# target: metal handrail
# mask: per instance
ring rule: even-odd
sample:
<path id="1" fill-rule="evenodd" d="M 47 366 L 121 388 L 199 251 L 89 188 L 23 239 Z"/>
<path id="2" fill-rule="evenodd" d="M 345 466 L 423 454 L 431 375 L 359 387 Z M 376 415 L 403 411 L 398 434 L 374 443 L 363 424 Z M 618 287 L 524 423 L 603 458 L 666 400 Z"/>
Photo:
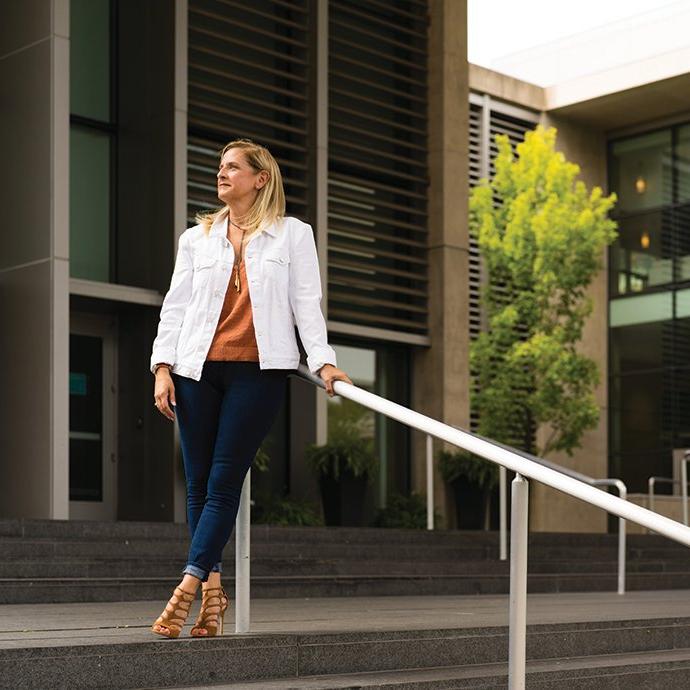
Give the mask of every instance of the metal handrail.
<path id="1" fill-rule="evenodd" d="M 648 478 L 648 502 L 650 510 L 654 510 L 655 500 L 655 487 L 657 483 L 666 483 L 674 485 L 679 484 L 680 480 L 664 477 L 656 476 L 652 476 Z"/>
<path id="2" fill-rule="evenodd" d="M 492 440 L 477 434 L 473 434 L 478 438 L 510 451 L 525 458 L 538 463 L 593 486 L 613 486 L 618 490 L 620 499 L 627 500 L 627 487 L 623 481 L 615 478 L 595 479 L 584 474 L 557 464 L 550 461 Z M 500 560 L 507 560 L 507 522 L 506 515 L 507 511 L 506 488 L 507 479 L 505 467 L 500 466 L 499 487 L 500 504 L 499 509 Z M 619 517 L 618 562 L 618 576 L 617 591 L 620 595 L 625 593 L 626 563 L 626 524 L 625 519 Z M 433 481 L 428 477 L 433 471 L 431 444 L 431 436 L 427 435 L 426 460 L 427 470 L 427 515 L 433 516 L 434 509 L 433 498 L 429 491 L 429 486 L 433 487 Z M 433 529 L 433 517 L 428 518 L 427 529 Z M 686 460 L 690 460 L 690 450 L 687 454 Z M 462 431 L 461 427 L 451 426 Z"/>
<path id="3" fill-rule="evenodd" d="M 654 510 L 655 502 L 655 488 L 657 483 L 665 483 L 673 485 L 681 484 L 681 493 L 683 517 L 683 524 L 688 526 L 688 483 L 687 462 L 690 461 L 690 450 L 686 450 L 681 461 L 681 480 L 666 477 L 652 476 L 648 478 L 648 502 L 650 510 Z"/>
<path id="4" fill-rule="evenodd" d="M 335 381 L 332 386 L 335 393 L 414 428 L 503 466 L 516 473 L 511 496 L 511 536 L 509 643 L 508 673 L 510 690 L 525 690 L 528 518 L 528 477 L 609 512 L 653 530 L 690 547 L 690 528 L 677 522 L 610 494 L 589 484 L 545 465 L 523 457 L 519 453 L 465 431 L 457 429 L 343 381 Z M 249 632 L 249 472 L 242 487 L 245 499 L 238 512 L 237 531 L 237 572 L 246 582 L 236 582 L 236 632 Z M 325 389 L 323 380 L 309 371 L 306 366 L 301 365 L 293 374 Z"/>
<path id="5" fill-rule="evenodd" d="M 680 462 L 680 480 L 681 486 L 680 493 L 683 498 L 683 524 L 688 525 L 688 460 L 690 460 L 690 450 L 686 450 Z"/>

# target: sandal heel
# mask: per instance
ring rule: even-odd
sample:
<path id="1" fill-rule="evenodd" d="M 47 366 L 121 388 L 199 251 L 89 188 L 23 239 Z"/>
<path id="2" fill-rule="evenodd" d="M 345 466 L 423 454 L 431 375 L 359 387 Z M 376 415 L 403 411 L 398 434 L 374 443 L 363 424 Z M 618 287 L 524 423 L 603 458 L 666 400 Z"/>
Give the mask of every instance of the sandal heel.
<path id="1" fill-rule="evenodd" d="M 213 637 L 223 634 L 224 624 L 224 616 L 226 611 L 229 606 L 229 598 L 222 586 L 221 587 L 209 588 L 203 591 L 201 608 L 196 622 L 191 631 L 191 635 L 195 637 Z M 208 608 L 216 608 L 217 606 L 219 610 L 212 613 L 208 612 Z M 204 634 L 195 634 L 199 629 L 203 629 L 207 632 Z"/>

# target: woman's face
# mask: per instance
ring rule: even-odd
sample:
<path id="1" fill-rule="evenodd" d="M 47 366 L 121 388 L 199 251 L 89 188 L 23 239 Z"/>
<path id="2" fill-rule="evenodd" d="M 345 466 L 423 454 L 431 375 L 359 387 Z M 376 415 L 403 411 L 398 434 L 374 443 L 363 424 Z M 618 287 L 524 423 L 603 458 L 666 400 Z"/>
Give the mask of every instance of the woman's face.
<path id="1" fill-rule="evenodd" d="M 268 180 L 268 172 L 263 170 L 257 173 L 246 161 L 242 148 L 230 148 L 222 157 L 217 175 L 217 182 L 218 198 L 229 205 L 234 203 L 241 202 L 250 206 L 253 202 L 259 190 Z"/>

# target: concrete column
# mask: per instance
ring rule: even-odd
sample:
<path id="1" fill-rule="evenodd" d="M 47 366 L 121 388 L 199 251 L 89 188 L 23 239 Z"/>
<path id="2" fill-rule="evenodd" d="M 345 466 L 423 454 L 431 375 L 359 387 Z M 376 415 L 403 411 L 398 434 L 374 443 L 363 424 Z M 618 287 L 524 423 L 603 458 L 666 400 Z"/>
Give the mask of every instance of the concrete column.
<path id="1" fill-rule="evenodd" d="M 415 351 L 413 362 L 413 408 L 446 423 L 469 427 L 469 390 L 468 259 L 469 255 L 468 214 L 468 191 L 469 71 L 467 59 L 467 0 L 430 0 L 429 68 L 429 239 L 428 248 L 429 270 L 429 322 L 431 347 Z M 412 432 L 412 488 L 422 494 L 425 490 L 425 440 L 422 434 Z M 435 485 L 436 508 L 444 515 L 446 525 L 453 526 L 454 522 L 447 488 L 436 470 Z M 434 453 L 438 451 L 442 444 L 434 442 Z"/>
<path id="2" fill-rule="evenodd" d="M 570 457 L 565 453 L 551 454 L 549 460 L 596 478 L 606 478 L 608 474 L 608 402 L 607 398 L 608 356 L 608 282 L 606 249 L 601 259 L 603 267 L 590 286 L 588 294 L 593 301 L 593 312 L 585 325 L 580 352 L 596 361 L 600 374 L 600 384 L 595 393 L 600 412 L 599 424 L 596 428 L 584 434 L 581 447 Z M 603 511 L 535 482 L 531 489 L 530 529 L 534 531 L 596 532 L 607 532 L 607 514 Z M 589 189 L 598 184 L 607 195 L 606 137 L 604 133 L 557 116 L 546 113 L 541 117 L 545 127 L 553 126 L 557 128 L 556 149 L 562 152 L 569 161 L 576 163 L 581 167 L 580 177 Z M 540 438 L 545 434 L 545 429 L 539 429 Z"/>
<path id="3" fill-rule="evenodd" d="M 177 240 L 187 227 L 187 169 L 188 109 L 188 0 L 175 0 L 175 35 L 174 68 L 175 79 L 174 92 L 174 212 L 175 244 L 173 250 L 177 249 Z M 179 428 L 176 423 L 175 428 L 173 471 L 173 512 L 174 522 L 186 523 L 186 486 L 183 468 L 181 443 L 179 436 Z"/>
<path id="4" fill-rule="evenodd" d="M 317 0 L 316 11 L 310 14 L 310 34 L 312 38 L 310 72 L 311 89 L 310 96 L 314 126 L 309 159 L 311 171 L 309 201 L 312 227 L 315 233 L 322 289 L 321 309 L 327 321 L 328 315 L 328 82 L 328 47 L 329 41 L 328 0 Z M 290 377 L 288 392 L 288 407 L 290 418 L 289 478 L 290 494 L 294 498 L 320 503 L 320 493 L 316 478 L 305 465 L 303 458 L 305 446 L 311 443 L 325 444 L 328 436 L 328 401 L 325 393 L 314 386 Z"/>
<path id="5" fill-rule="evenodd" d="M 69 0 L 7 0 L 0 9 L 0 91 L 6 95 L 0 113 L 0 146 L 3 152 L 0 186 L 5 217 L 12 223 L 0 236 L 0 321 L 3 325 L 0 341 L 0 374 L 7 399 L 0 416 L 0 517 L 68 518 L 69 304 Z"/>

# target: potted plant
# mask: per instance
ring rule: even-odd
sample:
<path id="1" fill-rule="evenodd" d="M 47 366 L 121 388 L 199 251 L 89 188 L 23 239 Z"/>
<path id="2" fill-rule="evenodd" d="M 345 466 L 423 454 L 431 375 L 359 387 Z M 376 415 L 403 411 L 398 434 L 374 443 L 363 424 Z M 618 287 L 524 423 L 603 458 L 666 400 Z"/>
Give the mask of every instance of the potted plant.
<path id="1" fill-rule="evenodd" d="M 385 508 L 379 509 L 373 523 L 373 527 L 399 528 L 406 529 L 427 529 L 427 512 L 426 497 L 418 493 L 412 492 L 409 496 L 397 493 L 391 495 Z M 434 521 L 436 525 L 441 517 L 438 511 L 434 511 Z"/>
<path id="2" fill-rule="evenodd" d="M 476 456 L 468 451 L 458 449 L 454 451 L 441 450 L 438 455 L 439 470 L 445 482 L 453 488 L 455 495 L 457 525 L 458 529 L 490 529 L 491 521 L 491 501 L 493 489 L 497 486 L 499 471 L 497 466 L 493 463 Z"/>
<path id="3" fill-rule="evenodd" d="M 309 468 L 317 475 L 321 491 L 325 521 L 326 525 L 360 526 L 362 521 L 363 507 L 367 484 L 374 478 L 378 464 L 373 448 L 373 442 L 371 438 L 362 437 L 355 428 L 340 428 L 338 433 L 332 434 L 330 442 L 322 445 L 309 444 L 305 452 L 305 460 Z"/>
<path id="4" fill-rule="evenodd" d="M 317 507 L 307 501 L 284 496 L 277 497 L 270 493 L 266 492 L 257 496 L 257 501 L 253 505 L 252 524 L 265 524 L 285 526 L 323 526 L 323 521 Z"/>

